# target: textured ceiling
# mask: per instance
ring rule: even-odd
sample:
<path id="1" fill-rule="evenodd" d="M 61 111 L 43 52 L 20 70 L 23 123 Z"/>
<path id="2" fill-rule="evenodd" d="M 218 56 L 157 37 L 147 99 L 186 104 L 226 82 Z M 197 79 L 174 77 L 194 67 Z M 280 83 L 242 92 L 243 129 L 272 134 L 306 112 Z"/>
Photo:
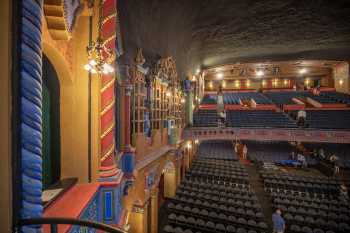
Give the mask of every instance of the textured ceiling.
<path id="1" fill-rule="evenodd" d="M 135 55 L 137 46 L 143 48 L 146 59 L 150 63 L 154 62 L 158 57 L 173 56 L 177 63 L 179 73 L 183 76 L 188 72 L 192 72 L 200 66 L 203 68 L 235 62 L 301 59 L 350 59 L 350 0 L 212 0 L 119 0 L 119 13 L 125 54 L 121 57 L 121 61 L 130 64 Z"/>

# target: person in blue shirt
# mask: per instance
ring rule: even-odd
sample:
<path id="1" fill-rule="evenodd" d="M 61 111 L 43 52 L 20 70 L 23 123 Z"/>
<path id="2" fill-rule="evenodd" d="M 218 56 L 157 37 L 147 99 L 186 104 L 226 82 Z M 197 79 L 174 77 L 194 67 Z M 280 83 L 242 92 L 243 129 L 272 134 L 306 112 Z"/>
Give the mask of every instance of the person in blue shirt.
<path id="1" fill-rule="evenodd" d="M 276 233 L 284 233 L 285 229 L 285 222 L 281 215 L 281 211 L 280 209 L 276 209 L 275 214 L 274 212 L 272 216 L 273 228 L 273 232 Z"/>

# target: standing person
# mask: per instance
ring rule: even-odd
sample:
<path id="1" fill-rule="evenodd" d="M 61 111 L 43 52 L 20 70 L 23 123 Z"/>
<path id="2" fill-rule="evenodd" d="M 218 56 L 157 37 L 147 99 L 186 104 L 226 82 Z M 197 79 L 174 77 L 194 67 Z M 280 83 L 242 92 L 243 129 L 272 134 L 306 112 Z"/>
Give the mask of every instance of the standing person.
<path id="1" fill-rule="evenodd" d="M 280 209 L 276 209 L 275 214 L 274 212 L 272 216 L 273 228 L 273 232 L 276 233 L 284 233 L 285 229 L 285 221 L 282 217 L 281 215 L 281 211 Z"/>
<path id="2" fill-rule="evenodd" d="M 236 141 L 234 149 L 236 153 L 237 155 L 238 153 L 239 147 L 239 143 L 240 142 Z"/>
<path id="3" fill-rule="evenodd" d="M 292 151 L 291 156 L 291 160 L 295 160 L 295 153 L 296 152 Z"/>
<path id="4" fill-rule="evenodd" d="M 299 126 L 303 126 L 305 125 L 306 117 L 306 111 L 304 110 L 299 110 L 297 114 L 297 122 Z"/>
<path id="5" fill-rule="evenodd" d="M 219 117 L 220 123 L 223 124 L 224 124 L 224 119 L 225 121 L 226 115 L 224 105 L 223 94 L 222 87 L 220 86 L 218 91 L 217 94 L 217 113 Z"/>
<path id="6" fill-rule="evenodd" d="M 242 153 L 243 157 L 243 159 L 247 159 L 247 147 L 244 143 L 243 150 L 242 152 L 244 153 Z"/>
<path id="7" fill-rule="evenodd" d="M 302 167 L 305 168 L 307 167 L 306 159 L 304 155 L 299 153 L 298 152 L 297 158 L 298 162 L 300 162 Z"/>
<path id="8" fill-rule="evenodd" d="M 325 158 L 325 156 L 323 148 L 320 148 L 319 151 L 318 156 L 319 154 L 320 159 L 324 160 Z"/>

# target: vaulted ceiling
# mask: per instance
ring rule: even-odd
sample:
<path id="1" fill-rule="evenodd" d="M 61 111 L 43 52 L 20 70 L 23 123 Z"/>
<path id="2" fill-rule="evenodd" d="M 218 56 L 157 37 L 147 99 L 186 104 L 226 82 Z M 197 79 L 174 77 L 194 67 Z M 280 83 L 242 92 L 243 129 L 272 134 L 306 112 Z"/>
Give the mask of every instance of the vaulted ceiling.
<path id="1" fill-rule="evenodd" d="M 124 50 L 124 54 L 120 59 L 124 62 L 130 64 L 136 53 L 136 48 L 143 48 L 145 57 L 149 64 L 155 61 L 158 57 L 173 56 L 178 66 L 178 73 L 184 77 L 188 72 L 192 72 L 199 67 L 205 68 L 228 63 L 254 61 L 271 61 L 307 59 L 350 59 L 350 0 L 344 0 L 191 0 L 120 0 L 119 5 L 119 13 Z"/>

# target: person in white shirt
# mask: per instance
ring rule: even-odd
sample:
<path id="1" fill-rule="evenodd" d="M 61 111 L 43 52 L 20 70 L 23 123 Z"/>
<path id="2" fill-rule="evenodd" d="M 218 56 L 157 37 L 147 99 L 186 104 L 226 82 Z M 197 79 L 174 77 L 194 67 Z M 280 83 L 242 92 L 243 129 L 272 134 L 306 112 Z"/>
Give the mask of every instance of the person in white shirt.
<path id="1" fill-rule="evenodd" d="M 301 166 L 305 168 L 306 167 L 307 167 L 306 159 L 305 156 L 299 153 L 297 156 L 297 160 L 303 165 Z"/>
<path id="2" fill-rule="evenodd" d="M 299 126 L 303 126 L 305 125 L 306 117 L 306 111 L 302 110 L 299 110 L 297 114 L 297 121 Z"/>

